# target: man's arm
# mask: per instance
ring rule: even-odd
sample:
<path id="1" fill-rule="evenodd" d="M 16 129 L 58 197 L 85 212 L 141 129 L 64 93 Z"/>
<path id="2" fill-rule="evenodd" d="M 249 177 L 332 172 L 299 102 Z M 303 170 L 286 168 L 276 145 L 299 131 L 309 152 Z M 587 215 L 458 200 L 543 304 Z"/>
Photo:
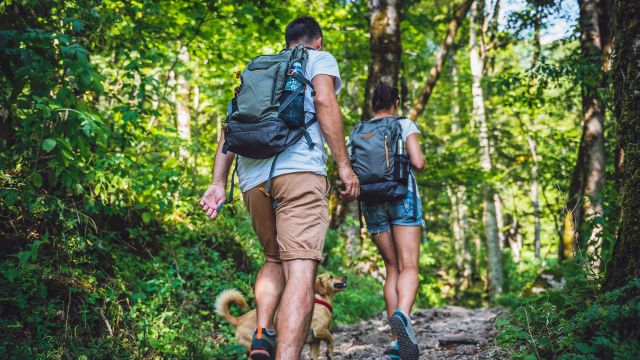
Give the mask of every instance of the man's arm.
<path id="1" fill-rule="evenodd" d="M 314 99 L 315 109 L 319 124 L 332 155 L 338 167 L 339 175 L 345 187 L 341 194 L 346 200 L 355 200 L 358 196 L 360 191 L 358 178 L 352 170 L 346 148 L 344 137 L 344 126 L 335 92 L 333 76 L 322 74 L 314 77 L 312 81 L 316 92 Z"/>
<path id="2" fill-rule="evenodd" d="M 226 185 L 230 168 L 234 160 L 235 154 L 229 151 L 225 155 L 222 150 L 225 141 L 224 134 L 222 132 L 216 153 L 214 165 L 212 182 L 200 201 L 202 208 L 212 220 L 216 218 L 218 214 L 216 209 L 225 198 Z"/>

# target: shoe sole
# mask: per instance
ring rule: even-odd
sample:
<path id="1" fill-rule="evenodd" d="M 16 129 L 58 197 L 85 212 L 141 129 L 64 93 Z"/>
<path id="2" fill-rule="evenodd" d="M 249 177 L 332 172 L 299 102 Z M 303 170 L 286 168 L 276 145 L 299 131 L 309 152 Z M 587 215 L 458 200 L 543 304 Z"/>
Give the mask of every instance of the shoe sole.
<path id="1" fill-rule="evenodd" d="M 392 316 L 389 321 L 391 328 L 393 332 L 396 336 L 400 346 L 399 347 L 400 356 L 402 360 L 418 360 L 419 354 L 418 345 L 412 341 L 409 335 L 406 330 L 405 326 L 403 322 L 400 318 L 396 316 Z"/>
<path id="2" fill-rule="evenodd" d="M 264 350 L 252 350 L 250 354 L 250 359 L 253 360 L 271 360 L 271 358 L 268 352 Z"/>

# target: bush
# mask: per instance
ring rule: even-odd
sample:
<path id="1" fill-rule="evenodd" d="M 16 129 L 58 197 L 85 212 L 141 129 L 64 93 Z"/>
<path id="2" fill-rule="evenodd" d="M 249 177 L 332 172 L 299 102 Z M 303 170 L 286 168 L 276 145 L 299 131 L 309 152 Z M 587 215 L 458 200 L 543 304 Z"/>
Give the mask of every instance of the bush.
<path id="1" fill-rule="evenodd" d="M 561 268 L 567 279 L 566 288 L 559 291 L 549 290 L 536 295 L 526 297 L 516 302 L 511 311 L 497 319 L 496 324 L 500 332 L 497 340 L 502 346 L 511 350 L 514 358 L 524 359 L 535 358 L 584 359 L 600 359 L 604 358 L 627 359 L 636 358 L 640 344 L 638 340 L 640 335 L 640 279 L 636 279 L 623 287 L 600 295 L 577 263 L 567 263 Z"/>

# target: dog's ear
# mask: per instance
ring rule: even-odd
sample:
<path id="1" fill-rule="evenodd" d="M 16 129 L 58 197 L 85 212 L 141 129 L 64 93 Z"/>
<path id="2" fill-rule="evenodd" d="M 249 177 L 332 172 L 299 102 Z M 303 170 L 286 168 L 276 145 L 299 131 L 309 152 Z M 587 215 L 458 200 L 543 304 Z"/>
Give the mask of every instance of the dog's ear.
<path id="1" fill-rule="evenodd" d="M 320 276 L 317 276 L 315 282 L 315 292 L 320 295 L 323 296 L 327 295 L 327 292 L 322 280 L 324 279 Z"/>

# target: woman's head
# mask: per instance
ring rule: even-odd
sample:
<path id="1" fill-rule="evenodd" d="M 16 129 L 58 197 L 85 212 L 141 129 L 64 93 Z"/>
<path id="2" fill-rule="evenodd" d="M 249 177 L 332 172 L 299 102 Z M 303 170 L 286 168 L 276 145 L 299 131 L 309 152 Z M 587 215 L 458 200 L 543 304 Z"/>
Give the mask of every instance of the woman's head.
<path id="1" fill-rule="evenodd" d="M 383 82 L 379 82 L 376 86 L 373 93 L 372 102 L 372 110 L 376 113 L 387 110 L 388 111 L 396 111 L 399 99 L 399 92 L 397 88 L 390 86 Z"/>

